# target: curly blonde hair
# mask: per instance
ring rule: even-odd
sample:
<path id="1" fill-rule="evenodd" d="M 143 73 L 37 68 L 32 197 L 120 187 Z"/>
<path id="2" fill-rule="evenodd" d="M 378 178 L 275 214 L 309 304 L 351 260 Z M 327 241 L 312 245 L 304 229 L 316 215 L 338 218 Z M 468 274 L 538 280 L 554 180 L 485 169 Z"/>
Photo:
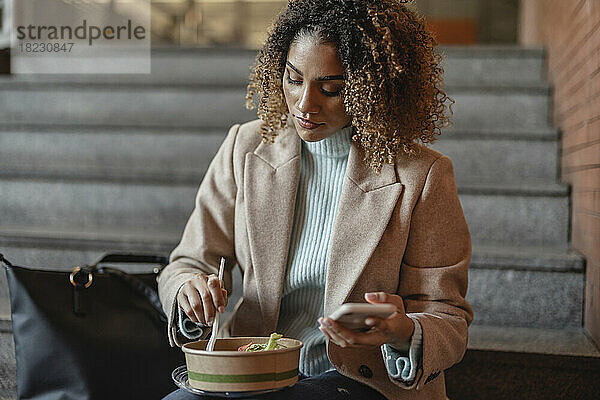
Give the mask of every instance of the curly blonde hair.
<path id="1" fill-rule="evenodd" d="M 260 132 L 265 142 L 274 142 L 278 131 L 285 126 L 289 112 L 284 97 L 282 82 L 288 50 L 292 42 L 305 35 L 314 35 L 321 43 L 334 45 L 345 72 L 345 85 L 342 92 L 346 113 L 351 116 L 355 134 L 353 138 L 364 150 L 364 160 L 377 174 L 385 163 L 393 164 L 402 153 L 415 154 L 418 147 L 415 142 L 433 143 L 443 127 L 450 126 L 450 118 L 444 114 L 447 108 L 452 113 L 453 100 L 442 90 L 443 70 L 441 66 L 442 56 L 438 51 L 436 39 L 428 29 L 424 19 L 397 0 L 292 0 L 282 11 L 268 33 L 268 38 L 257 56 L 251 72 L 246 97 L 246 108 L 255 108 L 254 95 L 258 97 L 257 115 L 262 121 Z"/>

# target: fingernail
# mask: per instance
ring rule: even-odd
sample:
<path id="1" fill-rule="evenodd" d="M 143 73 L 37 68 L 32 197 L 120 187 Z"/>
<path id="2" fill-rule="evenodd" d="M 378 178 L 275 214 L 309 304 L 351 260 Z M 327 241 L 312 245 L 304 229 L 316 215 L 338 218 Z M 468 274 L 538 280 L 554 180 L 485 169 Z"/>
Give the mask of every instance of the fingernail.
<path id="1" fill-rule="evenodd" d="M 368 319 L 365 319 L 365 324 L 369 326 L 375 325 L 375 320 L 370 318 L 366 318 Z"/>
<path id="2" fill-rule="evenodd" d="M 377 298 L 377 294 L 375 293 L 366 293 L 365 296 L 368 300 L 376 300 Z"/>
<path id="3" fill-rule="evenodd" d="M 225 307 L 223 306 L 221 306 L 218 308 L 219 312 L 224 313 L 225 311 Z"/>
<path id="4" fill-rule="evenodd" d="M 326 326 L 330 327 L 332 326 L 332 322 L 328 319 L 324 319 L 323 324 Z"/>

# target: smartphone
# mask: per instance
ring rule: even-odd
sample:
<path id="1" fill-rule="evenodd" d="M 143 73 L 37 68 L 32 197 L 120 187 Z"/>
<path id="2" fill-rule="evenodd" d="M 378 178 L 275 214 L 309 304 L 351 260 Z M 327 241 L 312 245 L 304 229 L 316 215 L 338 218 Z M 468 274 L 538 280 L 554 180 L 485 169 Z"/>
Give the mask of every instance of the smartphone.
<path id="1" fill-rule="evenodd" d="M 333 313 L 329 317 L 341 324 L 346 328 L 362 332 L 371 329 L 371 327 L 365 324 L 365 319 L 369 317 L 376 317 L 384 319 L 392 315 L 397 309 L 394 305 L 390 304 L 351 303 L 347 303 L 342 305 Z"/>

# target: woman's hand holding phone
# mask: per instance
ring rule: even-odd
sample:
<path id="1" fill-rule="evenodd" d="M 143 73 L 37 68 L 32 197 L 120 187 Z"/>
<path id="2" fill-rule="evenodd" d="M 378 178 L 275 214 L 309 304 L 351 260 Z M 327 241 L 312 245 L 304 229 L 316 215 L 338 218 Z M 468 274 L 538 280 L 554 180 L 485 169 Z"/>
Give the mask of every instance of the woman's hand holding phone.
<path id="1" fill-rule="evenodd" d="M 212 325 L 216 311 L 224 312 L 228 300 L 227 291 L 222 288 L 222 283 L 215 274 L 207 275 L 200 273 L 184 283 L 177 296 L 177 301 L 179 305 L 188 317 L 194 322 L 198 322 L 204 325 Z"/>
<path id="2" fill-rule="evenodd" d="M 319 318 L 320 325 L 319 329 L 323 332 L 325 336 L 339 346 L 344 347 L 354 347 L 379 346 L 385 343 L 389 344 L 397 348 L 408 348 L 414 329 L 414 323 L 406 314 L 404 304 L 401 296 L 380 292 L 375 293 L 366 293 L 365 298 L 369 304 L 390 304 L 396 307 L 396 312 L 387 318 L 367 317 L 364 323 L 371 328 L 365 332 L 356 331 L 344 326 L 343 324 L 328 317 L 323 318 Z"/>

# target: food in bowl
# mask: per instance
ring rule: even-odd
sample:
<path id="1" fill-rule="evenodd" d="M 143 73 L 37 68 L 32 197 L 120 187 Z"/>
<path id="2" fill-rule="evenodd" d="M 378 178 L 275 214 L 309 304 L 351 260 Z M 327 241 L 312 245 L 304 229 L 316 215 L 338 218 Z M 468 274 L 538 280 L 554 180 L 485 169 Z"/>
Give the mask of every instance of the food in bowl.
<path id="1" fill-rule="evenodd" d="M 189 385 L 193 388 L 209 392 L 235 392 L 258 391 L 277 389 L 289 386 L 297 382 L 300 351 L 303 345 L 301 341 L 283 337 L 275 340 L 279 348 L 266 351 L 237 351 L 240 346 L 251 343 L 267 346 L 271 337 L 237 337 L 216 339 L 214 351 L 205 351 L 208 340 L 203 340 L 184 344 L 182 348 L 185 354 Z"/>
<path id="2" fill-rule="evenodd" d="M 269 338 L 268 342 L 264 344 L 258 344 L 251 342 L 245 345 L 240 346 L 237 351 L 246 351 L 250 352 L 263 351 L 275 350 L 280 348 L 284 348 L 286 347 L 276 342 L 284 336 L 277 333 L 272 333 Z"/>

